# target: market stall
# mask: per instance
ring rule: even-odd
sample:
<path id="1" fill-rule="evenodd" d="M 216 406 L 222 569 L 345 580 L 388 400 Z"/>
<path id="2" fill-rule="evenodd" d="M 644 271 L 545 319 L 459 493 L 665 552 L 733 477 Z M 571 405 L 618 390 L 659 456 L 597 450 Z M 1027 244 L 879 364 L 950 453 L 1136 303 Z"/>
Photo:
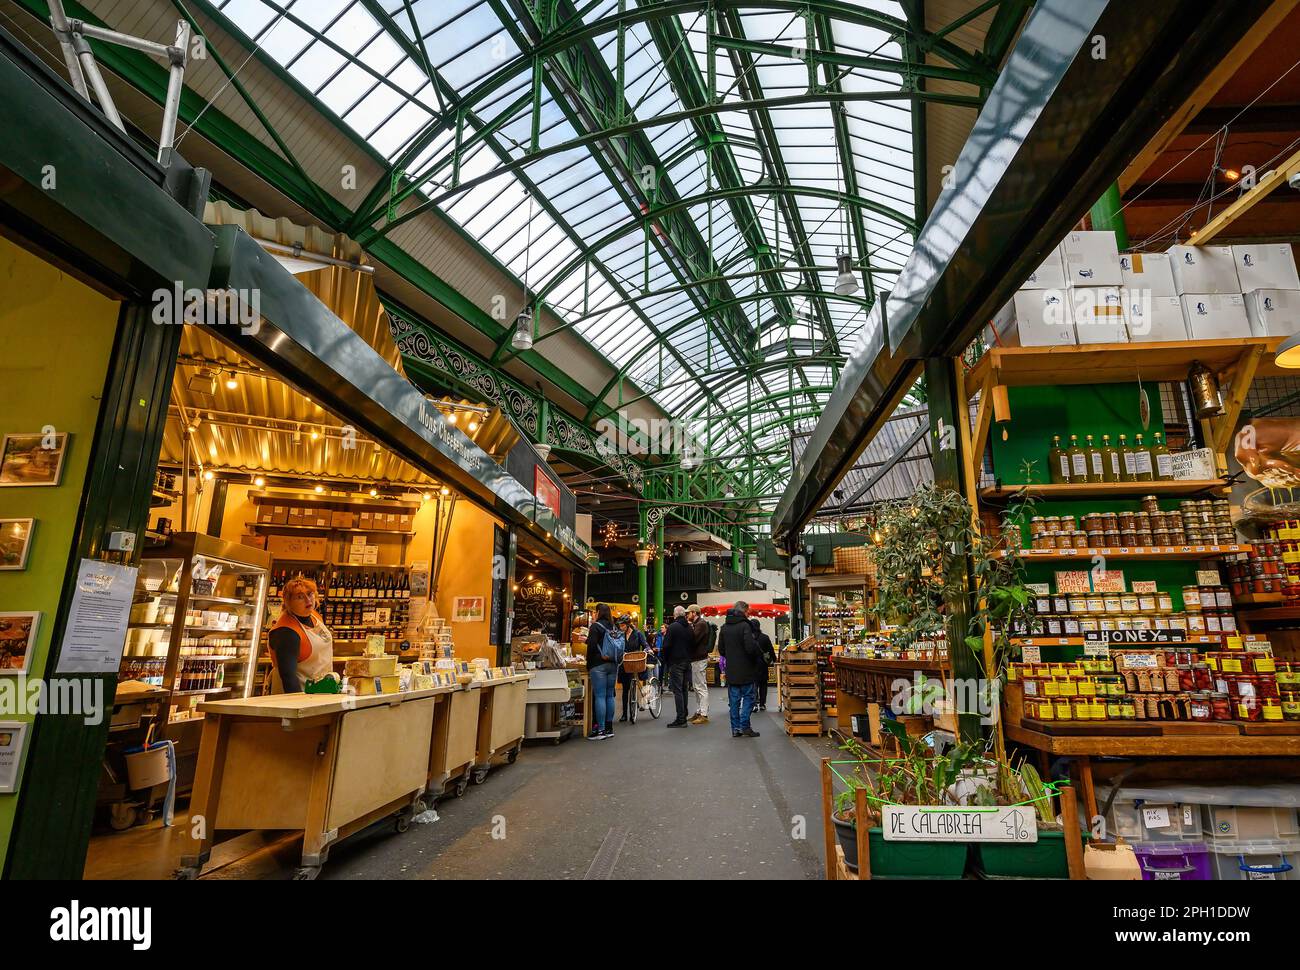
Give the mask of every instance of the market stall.
<path id="1" fill-rule="evenodd" d="M 289 694 L 205 702 L 198 706 L 204 716 L 203 737 L 190 815 L 208 822 L 191 826 L 190 849 L 182 855 L 180 877 L 197 878 L 219 833 L 240 830 L 287 830 L 303 832 L 302 864 L 294 878 L 311 879 L 318 874 L 334 843 L 386 816 L 394 815 L 397 831 L 405 831 L 413 815 L 424 809 L 421 797 L 429 782 L 430 750 L 437 704 L 458 688 L 442 687 L 377 696 Z"/>
<path id="2" fill-rule="evenodd" d="M 532 680 L 533 673 L 512 674 L 502 670 L 493 672 L 493 676 L 480 682 L 481 703 L 480 707 L 475 758 L 472 779 L 475 784 L 482 784 L 494 764 L 514 763 L 522 747 L 528 684 Z"/>

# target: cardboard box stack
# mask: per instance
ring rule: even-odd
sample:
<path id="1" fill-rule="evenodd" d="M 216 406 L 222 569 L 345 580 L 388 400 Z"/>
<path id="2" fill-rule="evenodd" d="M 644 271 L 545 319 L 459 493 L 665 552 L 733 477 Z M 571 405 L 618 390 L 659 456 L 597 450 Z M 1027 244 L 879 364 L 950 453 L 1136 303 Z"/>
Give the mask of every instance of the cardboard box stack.
<path id="1" fill-rule="evenodd" d="M 1113 232 L 1079 231 L 1070 233 L 1045 259 L 992 321 L 989 343 L 1001 346 L 1040 346 L 1222 339 L 1287 336 L 1300 332 L 1300 278 L 1290 244 L 1215 246 L 1174 245 L 1164 253 L 1118 253 Z"/>

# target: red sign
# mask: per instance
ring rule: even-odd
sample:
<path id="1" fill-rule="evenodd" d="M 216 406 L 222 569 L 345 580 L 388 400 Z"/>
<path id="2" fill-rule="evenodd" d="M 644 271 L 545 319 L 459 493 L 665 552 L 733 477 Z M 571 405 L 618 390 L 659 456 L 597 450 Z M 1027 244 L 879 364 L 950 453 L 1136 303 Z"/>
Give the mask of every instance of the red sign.
<path id="1" fill-rule="evenodd" d="M 543 471 L 541 465 L 535 465 L 535 482 L 534 493 L 538 500 L 552 510 L 556 516 L 560 516 L 561 510 L 561 493 L 559 488 Z"/>

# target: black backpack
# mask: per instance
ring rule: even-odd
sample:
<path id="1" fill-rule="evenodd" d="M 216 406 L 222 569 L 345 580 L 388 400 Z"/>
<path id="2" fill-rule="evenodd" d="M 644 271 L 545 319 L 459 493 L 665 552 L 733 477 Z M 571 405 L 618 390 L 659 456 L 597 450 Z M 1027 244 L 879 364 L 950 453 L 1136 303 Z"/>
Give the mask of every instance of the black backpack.
<path id="1" fill-rule="evenodd" d="M 717 626 L 715 624 L 705 621 L 708 631 L 707 639 L 709 652 L 712 653 L 716 647 L 718 632 Z"/>

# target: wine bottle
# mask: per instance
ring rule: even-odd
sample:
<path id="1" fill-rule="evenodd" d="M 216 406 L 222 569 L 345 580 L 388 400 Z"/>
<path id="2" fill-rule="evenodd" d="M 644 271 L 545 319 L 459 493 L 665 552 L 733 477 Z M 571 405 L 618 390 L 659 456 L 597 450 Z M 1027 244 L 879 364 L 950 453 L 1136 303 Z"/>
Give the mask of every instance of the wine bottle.
<path id="1" fill-rule="evenodd" d="M 1107 433 L 1103 437 L 1102 454 L 1103 458 L 1104 482 L 1117 482 L 1122 480 L 1119 450 L 1110 444 L 1110 437 Z"/>
<path id="2" fill-rule="evenodd" d="M 1100 483 L 1105 480 L 1103 455 L 1100 449 L 1095 446 L 1093 437 L 1090 433 L 1086 438 L 1086 452 L 1088 460 L 1088 482 L 1093 483 Z"/>
<path id="3" fill-rule="evenodd" d="M 1133 448 L 1128 444 L 1126 435 L 1122 434 L 1119 437 L 1120 447 L 1119 447 L 1122 465 L 1121 480 L 1127 482 L 1132 482 L 1136 480 L 1135 474 L 1135 462 Z"/>
<path id="4" fill-rule="evenodd" d="M 1133 450 L 1135 474 L 1135 481 L 1154 481 L 1154 471 L 1151 451 L 1143 444 L 1143 435 L 1139 432 L 1135 437 L 1135 445 Z"/>
<path id="5" fill-rule="evenodd" d="M 1152 447 L 1152 455 L 1156 480 L 1169 481 L 1174 479 L 1172 455 L 1163 440 L 1162 432 L 1155 432 L 1154 437 L 1154 443 Z"/>
<path id="6" fill-rule="evenodd" d="M 1065 450 L 1060 447 L 1060 435 L 1054 435 L 1052 447 L 1049 451 L 1049 469 L 1050 481 L 1054 484 L 1064 484 L 1070 482 L 1070 463 Z"/>
<path id="7" fill-rule="evenodd" d="M 1077 483 L 1087 483 L 1088 479 L 1088 470 L 1087 457 L 1084 451 L 1079 445 L 1077 435 L 1070 435 L 1070 447 L 1068 452 L 1070 461 L 1070 481 Z"/>

